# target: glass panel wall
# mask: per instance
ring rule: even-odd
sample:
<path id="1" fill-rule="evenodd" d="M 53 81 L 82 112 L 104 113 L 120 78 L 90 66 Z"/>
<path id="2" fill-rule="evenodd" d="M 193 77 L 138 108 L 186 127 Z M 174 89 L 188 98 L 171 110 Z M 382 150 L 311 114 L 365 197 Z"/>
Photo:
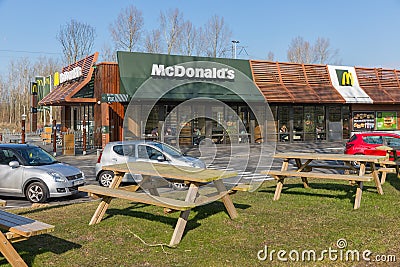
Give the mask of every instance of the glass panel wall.
<path id="1" fill-rule="evenodd" d="M 294 106 L 293 109 L 293 141 L 303 141 L 304 139 L 304 107 L 302 106 Z"/>
<path id="2" fill-rule="evenodd" d="M 279 106 L 278 109 L 278 117 L 279 115 L 278 124 L 278 137 L 279 141 L 284 142 L 290 141 L 290 132 L 291 126 L 290 128 L 291 123 L 290 116 L 290 107 L 288 106 Z"/>
<path id="3" fill-rule="evenodd" d="M 278 136 L 277 140 L 281 142 L 289 142 L 305 141 L 309 142 L 317 140 L 326 140 L 326 131 L 327 127 L 326 112 L 325 106 L 317 105 L 305 105 L 303 106 L 283 106 L 271 107 L 271 110 L 277 110 L 275 116 Z M 340 110 L 341 106 L 337 106 Z"/>
<path id="4" fill-rule="evenodd" d="M 251 134 L 259 136 L 259 141 L 262 140 L 262 127 L 255 119 L 250 109 L 247 105 L 230 103 L 232 104 L 222 105 L 217 104 L 212 106 L 199 104 L 189 105 L 172 104 L 172 105 L 161 104 L 153 107 L 146 122 L 142 117 L 142 136 L 149 140 L 160 140 L 173 145 L 197 145 L 206 138 L 210 139 L 214 144 L 226 144 L 247 143 L 251 141 Z M 141 105 L 141 113 L 144 117 L 149 106 Z M 259 116 L 262 117 L 265 112 L 260 112 Z M 263 105 L 259 109 L 266 109 Z"/>

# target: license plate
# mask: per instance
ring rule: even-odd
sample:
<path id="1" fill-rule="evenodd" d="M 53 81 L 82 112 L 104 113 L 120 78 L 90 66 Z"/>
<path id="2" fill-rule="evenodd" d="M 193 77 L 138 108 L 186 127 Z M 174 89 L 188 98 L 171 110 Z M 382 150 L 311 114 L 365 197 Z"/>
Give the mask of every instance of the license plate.
<path id="1" fill-rule="evenodd" d="M 80 180 L 76 181 L 73 181 L 73 186 L 75 186 L 79 185 L 84 184 L 84 181 Z"/>

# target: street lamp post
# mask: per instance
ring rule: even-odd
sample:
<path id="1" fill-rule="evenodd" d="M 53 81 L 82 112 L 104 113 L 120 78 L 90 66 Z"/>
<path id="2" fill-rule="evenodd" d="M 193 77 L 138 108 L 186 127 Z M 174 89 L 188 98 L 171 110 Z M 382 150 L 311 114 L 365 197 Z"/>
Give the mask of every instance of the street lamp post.
<path id="1" fill-rule="evenodd" d="M 233 58 L 236 59 L 236 47 L 239 42 L 238 40 L 232 40 L 233 46 L 233 51 L 232 55 L 233 53 Z"/>
<path id="2" fill-rule="evenodd" d="M 87 117 L 86 113 L 83 117 L 82 126 L 83 130 L 82 128 L 83 145 L 83 155 L 86 155 L 87 137 L 86 139 L 86 117 Z"/>
<path id="3" fill-rule="evenodd" d="M 26 121 L 26 116 L 28 116 L 24 113 L 23 115 L 22 113 L 21 120 L 21 143 L 24 144 L 26 143 L 26 135 L 25 131 L 26 131 L 25 127 Z"/>

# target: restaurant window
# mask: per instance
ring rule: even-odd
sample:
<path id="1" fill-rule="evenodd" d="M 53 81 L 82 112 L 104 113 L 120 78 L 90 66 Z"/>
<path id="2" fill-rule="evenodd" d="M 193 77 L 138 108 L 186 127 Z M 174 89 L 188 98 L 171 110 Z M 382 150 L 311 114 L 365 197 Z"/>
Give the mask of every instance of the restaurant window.
<path id="1" fill-rule="evenodd" d="M 303 141 L 304 127 L 304 107 L 302 106 L 294 106 L 293 109 L 293 141 Z"/>
<path id="2" fill-rule="evenodd" d="M 158 121 L 159 123 L 159 106 L 154 106 L 148 116 L 145 126 L 145 130 L 144 135 L 145 133 L 146 138 L 149 138 L 153 140 L 157 140 L 159 136 Z M 147 105 L 143 105 L 142 108 L 142 114 L 146 114 L 148 109 L 152 107 Z"/>
<path id="3" fill-rule="evenodd" d="M 316 138 L 316 133 L 315 114 L 315 106 L 305 106 L 304 109 L 304 140 L 307 141 L 314 141 Z"/>
<path id="4" fill-rule="evenodd" d="M 179 127 L 178 125 L 179 134 L 178 132 L 179 138 L 179 145 L 191 145 L 192 143 L 192 123 L 193 121 L 191 120 L 192 112 L 191 106 L 183 105 L 182 106 L 178 106 L 178 117 Z"/>
<path id="5" fill-rule="evenodd" d="M 278 132 L 277 130 L 278 136 L 278 140 L 282 142 L 290 141 L 290 107 L 288 106 L 279 106 L 278 109 L 278 117 L 279 115 L 278 122 Z"/>
<path id="6" fill-rule="evenodd" d="M 342 140 L 343 138 L 343 134 L 342 113 L 342 106 L 329 106 L 328 109 L 328 131 L 329 129 L 328 140 L 331 141 L 335 141 Z"/>
<path id="7" fill-rule="evenodd" d="M 178 114 L 176 106 L 172 105 L 165 105 L 164 107 L 165 111 L 165 115 L 164 136 L 164 142 L 174 146 L 177 144 L 178 124 Z"/>
<path id="8" fill-rule="evenodd" d="M 325 140 L 326 138 L 326 130 L 325 111 L 325 107 L 323 106 L 316 106 L 315 111 L 315 123 L 316 127 L 315 128 L 316 136 L 316 140 Z"/>

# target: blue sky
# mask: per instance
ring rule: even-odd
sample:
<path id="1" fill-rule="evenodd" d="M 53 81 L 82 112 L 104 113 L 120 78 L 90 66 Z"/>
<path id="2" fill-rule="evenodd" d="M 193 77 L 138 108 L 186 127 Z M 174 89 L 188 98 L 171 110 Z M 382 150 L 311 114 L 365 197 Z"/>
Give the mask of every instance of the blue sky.
<path id="1" fill-rule="evenodd" d="M 143 12 L 145 29 L 150 30 L 158 27 L 158 18 L 161 11 L 177 8 L 183 13 L 185 19 L 191 20 L 196 26 L 204 25 L 209 18 L 215 14 L 223 17 L 233 33 L 233 39 L 241 41 L 239 45 L 244 47 L 248 55 L 243 50 L 239 58 L 266 59 L 269 51 L 273 52 L 277 61 L 287 61 L 286 52 L 291 40 L 298 36 L 313 44 L 318 37 L 329 38 L 332 49 L 338 49 L 342 65 L 366 67 L 400 68 L 400 0 L 384 0 L 380 1 L 364 0 L 343 1 L 307 0 L 282 0 L 276 1 L 262 0 L 232 1 L 204 0 L 200 1 L 156 0 L 138 0 L 134 1 L 124 0 L 80 0 L 56 1 L 34 0 L 0 0 L 0 73 L 4 73 L 10 60 L 28 56 L 33 62 L 38 55 L 61 56 L 61 47 L 55 37 L 61 27 L 72 19 L 89 24 L 96 29 L 95 49 L 100 52 L 105 43 L 112 44 L 109 35 L 109 26 L 116 18 L 122 9 L 132 4 Z"/>

